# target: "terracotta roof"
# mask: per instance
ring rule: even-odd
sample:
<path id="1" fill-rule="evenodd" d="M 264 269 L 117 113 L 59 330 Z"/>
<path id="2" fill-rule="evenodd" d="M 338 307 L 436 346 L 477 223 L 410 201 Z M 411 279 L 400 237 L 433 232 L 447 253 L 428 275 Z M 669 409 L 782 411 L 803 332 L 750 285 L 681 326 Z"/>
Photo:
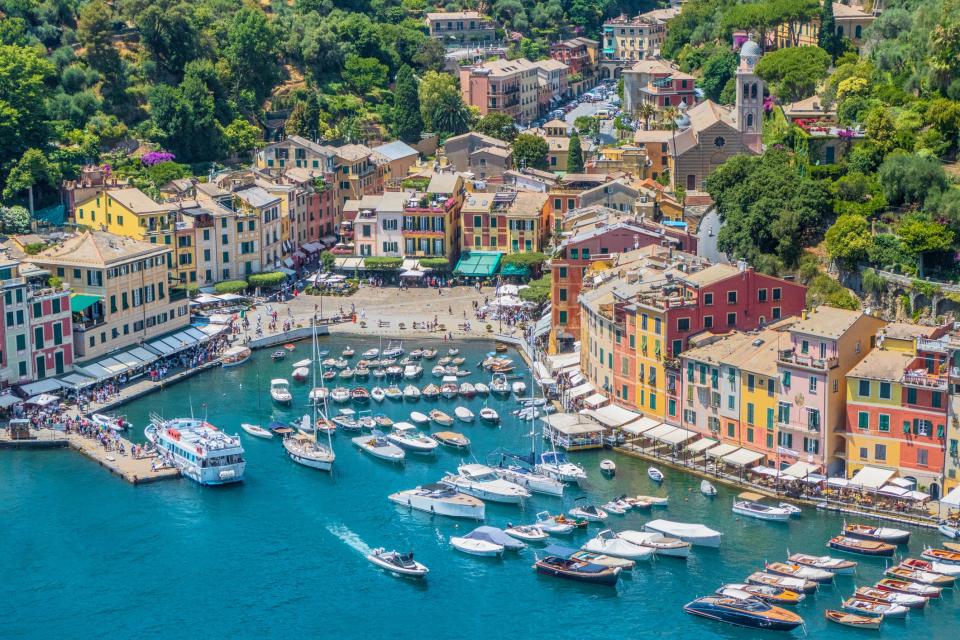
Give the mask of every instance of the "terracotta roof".
<path id="1" fill-rule="evenodd" d="M 884 336 L 892 339 L 907 340 L 917 337 L 930 338 L 939 331 L 939 327 L 934 327 L 902 322 L 894 322 L 885 326 L 881 331 Z"/>
<path id="2" fill-rule="evenodd" d="M 794 332 L 836 339 L 848 331 L 857 320 L 864 315 L 862 311 L 856 310 L 848 310 L 822 305 L 809 312 L 807 318 L 799 320 L 792 328 Z"/>
<path id="3" fill-rule="evenodd" d="M 904 371 L 913 359 L 913 356 L 905 352 L 888 350 L 874 349 L 861 360 L 846 376 L 852 378 L 865 378 L 888 381 L 897 381 L 902 378 Z"/>
<path id="4" fill-rule="evenodd" d="M 99 231 L 88 231 L 71 237 L 62 243 L 41 252 L 32 257 L 33 261 L 39 264 L 76 265 L 84 265 L 102 267 L 137 257 L 166 253 L 171 250 L 165 245 L 160 245 L 139 241 L 127 237 Z"/>
<path id="5" fill-rule="evenodd" d="M 854 18 L 873 19 L 872 15 L 858 8 L 837 2 L 832 2 L 833 10 L 835 18 Z"/>
<path id="6" fill-rule="evenodd" d="M 361 160 L 370 156 L 373 152 L 370 148 L 359 144 L 348 144 L 336 148 L 336 155 L 341 158 L 349 162 Z"/>
<path id="7" fill-rule="evenodd" d="M 508 215 L 517 216 L 528 216 L 539 215 L 549 199 L 549 194 L 541 192 L 531 192 L 521 191 L 516 193 L 516 197 L 507 211 Z"/>
<path id="8" fill-rule="evenodd" d="M 130 211 L 139 214 L 163 212 L 178 209 L 177 203 L 158 203 L 140 190 L 134 187 L 121 189 L 111 189 L 106 192 L 108 196 Z"/>
<path id="9" fill-rule="evenodd" d="M 690 282 L 701 287 L 707 286 L 721 281 L 737 275 L 740 271 L 736 266 L 725 264 L 716 264 L 700 271 L 689 275 L 684 279 Z"/>

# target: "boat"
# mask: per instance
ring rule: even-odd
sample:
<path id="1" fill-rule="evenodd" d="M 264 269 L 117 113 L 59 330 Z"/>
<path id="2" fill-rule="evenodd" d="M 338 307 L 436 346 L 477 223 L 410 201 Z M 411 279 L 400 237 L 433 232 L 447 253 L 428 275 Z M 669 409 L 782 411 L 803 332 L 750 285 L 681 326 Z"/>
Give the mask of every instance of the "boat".
<path id="1" fill-rule="evenodd" d="M 495 344 L 495 352 L 498 353 L 503 353 L 507 351 L 509 347 L 505 344 L 499 342 Z"/>
<path id="2" fill-rule="evenodd" d="M 283 345 L 283 348 L 288 351 L 293 351 L 296 347 L 296 345 L 292 343 L 287 343 Z"/>
<path id="3" fill-rule="evenodd" d="M 459 392 L 459 385 L 456 376 L 446 375 L 442 378 L 442 383 L 440 387 L 441 394 L 444 398 L 451 399 L 456 397 Z"/>
<path id="4" fill-rule="evenodd" d="M 417 431 L 415 426 L 409 423 L 403 422 L 398 422 L 393 425 L 393 431 L 385 438 L 402 449 L 415 453 L 430 454 L 434 452 L 439 445 L 437 441 Z"/>
<path id="5" fill-rule="evenodd" d="M 520 504 L 525 499 L 530 497 L 530 492 L 523 487 L 500 478 L 493 469 L 485 465 L 473 463 L 458 466 L 458 474 L 446 474 L 441 482 L 480 499 L 496 502 L 512 504 Z"/>
<path id="6" fill-rule="evenodd" d="M 528 542 L 541 542 L 548 539 L 550 536 L 537 525 L 514 525 L 509 522 L 504 532 L 512 537 Z"/>
<path id="7" fill-rule="evenodd" d="M 371 435 L 366 435 L 353 438 L 351 440 L 355 446 L 377 458 L 396 463 L 402 463 L 405 458 L 404 450 L 400 448 L 385 438 L 381 432 L 377 431 L 373 431 Z"/>
<path id="8" fill-rule="evenodd" d="M 634 509 L 647 509 L 653 507 L 652 503 L 645 500 L 641 500 L 634 498 L 627 497 L 625 500 Z"/>
<path id="9" fill-rule="evenodd" d="M 370 396 L 374 401 L 378 402 L 382 402 L 386 396 L 385 391 L 381 387 L 377 386 L 370 390 Z"/>
<path id="10" fill-rule="evenodd" d="M 949 539 L 960 539 L 960 525 L 955 525 L 946 520 L 942 520 L 938 525 L 938 531 L 944 536 Z M 960 544 L 957 549 L 949 549 L 960 552 Z"/>
<path id="11" fill-rule="evenodd" d="M 337 377 L 337 372 L 333 370 L 329 370 L 324 372 L 321 377 L 325 381 L 331 381 Z"/>
<path id="12" fill-rule="evenodd" d="M 350 393 L 352 401 L 357 403 L 364 404 L 369 403 L 370 397 L 370 392 L 366 388 L 362 387 L 357 387 L 352 389 Z"/>
<path id="13" fill-rule="evenodd" d="M 790 631 L 803 624 L 803 619 L 796 614 L 758 599 L 741 599 L 714 595 L 699 598 L 685 605 L 682 609 L 687 613 L 736 626 L 749 628 L 780 631 Z"/>
<path id="14" fill-rule="evenodd" d="M 828 621 L 847 626 L 862 629 L 876 630 L 880 628 L 883 620 L 883 616 L 863 616 L 841 611 L 825 609 L 825 617 Z"/>
<path id="15" fill-rule="evenodd" d="M 424 348 L 422 351 L 422 358 L 427 360 L 431 360 L 436 357 L 438 351 L 434 349 Z"/>
<path id="16" fill-rule="evenodd" d="M 800 517 L 802 514 L 802 509 L 790 503 L 784 502 L 780 502 L 777 507 L 787 511 L 793 517 Z"/>
<path id="17" fill-rule="evenodd" d="M 647 471 L 648 477 L 655 482 L 659 483 L 663 481 L 664 477 L 663 473 L 654 467 L 649 467 Z"/>
<path id="18" fill-rule="evenodd" d="M 394 365 L 386 367 L 385 371 L 387 376 L 393 378 L 398 378 L 402 377 L 403 373 L 403 367 Z"/>
<path id="19" fill-rule="evenodd" d="M 746 582 L 750 584 L 766 585 L 779 587 L 800 593 L 809 594 L 814 593 L 817 589 L 817 583 L 809 580 L 780 575 L 764 572 L 755 572 L 746 578 Z"/>
<path id="20" fill-rule="evenodd" d="M 413 423 L 419 425 L 425 425 L 430 423 L 430 417 L 420 412 L 415 411 L 410 413 L 410 418 Z"/>
<path id="21" fill-rule="evenodd" d="M 235 346 L 229 348 L 223 352 L 220 359 L 222 367 L 231 367 L 240 365 L 247 361 L 252 356 L 252 351 L 249 347 L 243 346 Z"/>
<path id="22" fill-rule="evenodd" d="M 476 539 L 455 536 L 450 538 L 451 545 L 456 549 L 467 554 L 484 557 L 498 557 L 502 555 L 504 551 L 504 546 L 484 539 Z"/>
<path id="23" fill-rule="evenodd" d="M 493 374 L 490 384 L 491 392 L 496 394 L 505 395 L 510 393 L 510 386 L 505 375 L 501 373 Z"/>
<path id="24" fill-rule="evenodd" d="M 344 387 L 335 387 L 330 393 L 330 399 L 337 403 L 344 403 L 350 401 L 350 390 Z"/>
<path id="25" fill-rule="evenodd" d="M 455 408 L 454 413 L 457 419 L 463 422 L 468 423 L 472 423 L 474 420 L 474 413 L 465 407 L 459 406 Z"/>
<path id="26" fill-rule="evenodd" d="M 828 583 L 833 581 L 835 576 L 832 572 L 825 570 L 802 565 L 789 563 L 774 562 L 772 563 L 765 563 L 765 570 L 770 573 L 798 578 L 808 580 L 819 583 Z"/>
<path id="27" fill-rule="evenodd" d="M 284 438 L 283 445 L 288 457 L 295 462 L 308 467 L 326 471 L 330 471 L 336 458 L 330 445 L 325 446 L 317 441 L 316 434 L 317 430 L 314 430 L 313 436 L 302 433 L 297 433 Z M 327 431 L 329 439 L 329 431 Z"/>
<path id="28" fill-rule="evenodd" d="M 403 394 L 399 387 L 394 385 L 387 387 L 384 391 L 386 398 L 393 400 L 398 400 L 402 398 Z"/>
<path id="29" fill-rule="evenodd" d="M 276 350 L 278 351 L 274 351 L 271 355 L 272 360 L 278 360 L 286 358 L 287 352 L 283 350 Z"/>
<path id="30" fill-rule="evenodd" d="M 394 426 L 394 421 L 389 417 L 383 414 L 377 414 L 372 418 L 377 428 L 390 428 Z"/>
<path id="31" fill-rule="evenodd" d="M 552 535 L 564 535 L 572 533 L 577 526 L 562 516 L 554 516 L 545 511 L 536 514 L 536 525 L 545 532 Z"/>
<path id="32" fill-rule="evenodd" d="M 942 542 L 942 546 L 947 549 L 953 551 L 960 552 L 960 543 Z"/>
<path id="33" fill-rule="evenodd" d="M 356 418 L 356 412 L 351 409 L 345 408 L 340 410 L 338 415 L 334 416 L 331 420 L 334 424 L 345 430 L 358 432 L 362 430 L 362 427 Z"/>
<path id="34" fill-rule="evenodd" d="M 842 534 L 849 537 L 871 540 L 897 545 L 902 544 L 908 544 L 911 532 L 894 528 L 878 527 L 854 523 L 849 524 L 844 523 Z"/>
<path id="35" fill-rule="evenodd" d="M 528 468 L 518 465 L 509 465 L 505 466 L 502 464 L 494 468 L 499 477 L 524 487 L 534 493 L 557 496 L 562 496 L 566 487 L 565 483 L 546 476 Z"/>
<path id="36" fill-rule="evenodd" d="M 767 585 L 757 585 L 741 583 L 727 583 L 716 590 L 717 595 L 726 595 L 729 597 L 743 597 L 738 594 L 744 594 L 775 604 L 793 606 L 804 600 L 806 595 L 778 587 Z M 739 592 L 736 596 L 732 592 Z"/>
<path id="37" fill-rule="evenodd" d="M 489 386 L 483 383 L 477 383 L 473 385 L 477 395 L 485 396 L 489 394 L 490 390 Z"/>
<path id="38" fill-rule="evenodd" d="M 446 485 L 438 484 L 429 484 L 389 495 L 388 499 L 397 504 L 435 515 L 482 520 L 485 516 L 485 505 L 482 500 L 462 493 Z"/>
<path id="39" fill-rule="evenodd" d="M 378 423 L 373 417 L 368 415 L 357 418 L 357 422 L 362 429 L 372 430 L 378 427 Z"/>
<path id="40" fill-rule="evenodd" d="M 348 346 L 341 351 L 341 357 L 346 358 L 350 358 L 355 355 L 355 351 L 352 347 Z"/>
<path id="41" fill-rule="evenodd" d="M 596 536 L 585 543 L 582 548 L 587 551 L 639 561 L 644 560 L 651 560 L 655 552 L 652 548 L 633 543 L 623 538 L 611 530 L 607 529 L 599 532 Z"/>
<path id="42" fill-rule="evenodd" d="M 667 537 L 660 533 L 652 532 L 644 532 L 631 530 L 619 531 L 619 536 L 625 540 L 632 543 L 653 549 L 657 555 L 681 558 L 688 558 L 692 547 L 691 543 L 675 538 Z"/>
<path id="43" fill-rule="evenodd" d="M 960 552 L 950 550 L 928 547 L 920 555 L 928 561 L 960 566 Z"/>
<path id="44" fill-rule="evenodd" d="M 495 424 L 499 423 L 500 419 L 499 414 L 493 409 L 489 407 L 485 407 L 480 410 L 479 415 L 482 422 L 489 424 Z"/>
<path id="45" fill-rule="evenodd" d="M 525 393 L 526 389 L 526 384 L 522 381 L 516 381 L 512 383 L 511 388 L 513 392 L 516 396 L 521 396 Z"/>
<path id="46" fill-rule="evenodd" d="M 636 502 L 646 503 L 654 507 L 667 507 L 669 502 L 669 498 L 660 496 L 639 495 L 631 499 Z"/>
<path id="47" fill-rule="evenodd" d="M 677 522 L 660 519 L 649 521 L 644 526 L 644 530 L 660 533 L 666 536 L 679 539 L 696 546 L 719 547 L 722 541 L 722 533 L 700 524 Z"/>
<path id="48" fill-rule="evenodd" d="M 89 420 L 96 426 L 106 430 L 122 431 L 133 426 L 122 417 L 115 417 L 100 413 L 94 413 L 89 416 Z"/>
<path id="49" fill-rule="evenodd" d="M 906 580 L 902 580 L 890 578 L 883 578 L 877 582 L 874 586 L 878 589 L 892 592 L 919 595 L 929 599 L 932 598 L 939 598 L 942 590 L 938 587 L 911 582 Z"/>
<path id="50" fill-rule="evenodd" d="M 383 548 L 375 549 L 366 556 L 367 560 L 376 565 L 394 574 L 406 577 L 419 578 L 423 578 L 429 573 L 429 569 L 424 565 L 414 560 L 414 556 L 413 552 L 401 554 L 396 551 L 387 551 Z"/>
<path id="51" fill-rule="evenodd" d="M 913 594 L 907 594 L 883 590 L 875 587 L 860 587 L 855 590 L 854 596 L 860 599 L 887 604 L 895 604 L 907 607 L 913 609 L 922 609 L 927 605 L 928 599 L 924 596 Z"/>
<path id="52" fill-rule="evenodd" d="M 326 387 L 320 386 L 322 387 L 315 387 L 308 393 L 308 399 L 311 404 L 316 403 L 321 403 L 326 400 L 327 400 L 330 394 L 330 390 Z"/>
<path id="53" fill-rule="evenodd" d="M 704 495 L 708 497 L 715 497 L 718 492 L 716 488 L 712 483 L 707 480 L 702 480 L 700 486 L 700 492 Z"/>
<path id="54" fill-rule="evenodd" d="M 428 414 L 431 421 L 441 426 L 449 426 L 453 424 L 453 418 L 444 412 L 438 409 L 433 409 Z"/>
<path id="55" fill-rule="evenodd" d="M 286 379 L 278 378 L 271 380 L 270 388 L 270 394 L 273 400 L 279 404 L 290 404 L 292 401 L 292 395 L 289 389 L 289 384 Z"/>
<path id="56" fill-rule="evenodd" d="M 465 535 L 463 538 L 473 540 L 482 540 L 499 545 L 507 551 L 520 551 L 527 548 L 527 544 L 522 540 L 509 535 L 503 530 L 497 527 L 482 525 Z"/>
<path id="57" fill-rule="evenodd" d="M 367 360 L 372 360 L 377 358 L 380 354 L 380 350 L 377 348 L 372 348 L 367 350 L 362 353 L 362 357 Z"/>
<path id="58" fill-rule="evenodd" d="M 449 348 L 447 354 L 452 357 L 459 355 L 459 351 L 460 352 L 458 348 Z"/>
<path id="59" fill-rule="evenodd" d="M 836 558 L 829 556 L 815 556 L 799 553 L 789 555 L 788 560 L 795 564 L 826 570 L 838 575 L 845 575 L 854 573 L 857 566 L 856 562 L 840 558 Z"/>
<path id="60" fill-rule="evenodd" d="M 421 393 L 419 389 L 415 386 L 411 384 L 406 386 L 403 391 L 403 397 L 407 400 L 415 401 L 420 399 Z"/>
<path id="61" fill-rule="evenodd" d="M 271 439 L 275 436 L 272 432 L 257 425 L 245 423 L 241 423 L 240 427 L 245 432 L 252 436 L 265 439 Z"/>
<path id="62" fill-rule="evenodd" d="M 607 512 L 600 508 L 593 505 L 585 504 L 569 509 L 568 513 L 575 518 L 581 518 L 590 522 L 603 522 L 609 517 Z"/>
<path id="63" fill-rule="evenodd" d="M 855 538 L 840 535 L 832 538 L 828 541 L 826 546 L 840 551 L 862 555 L 880 557 L 892 557 L 897 549 L 894 545 L 878 541 Z"/>
<path id="64" fill-rule="evenodd" d="M 354 375 L 355 379 L 360 380 L 365 380 L 369 377 L 370 373 L 369 368 L 361 366 L 354 369 Z"/>
<path id="65" fill-rule="evenodd" d="M 446 371 L 445 367 L 441 365 L 435 365 L 431 370 L 431 374 L 435 377 L 442 377 L 445 375 Z"/>
<path id="66" fill-rule="evenodd" d="M 219 485 L 243 481 L 245 469 L 244 450 L 239 436 L 230 436 L 206 421 L 193 418 L 178 418 L 165 420 L 155 414 L 151 414 L 149 426 L 145 430 L 146 437 L 156 448 L 160 458 L 179 469 L 182 475 L 202 485 Z"/>
<path id="67" fill-rule="evenodd" d="M 534 567 L 538 574 L 545 575 L 591 584 L 610 586 L 616 586 L 621 571 L 621 567 L 610 567 L 583 560 L 553 555 L 548 555 L 543 558 L 537 558 Z"/>
<path id="68" fill-rule="evenodd" d="M 421 366 L 414 364 L 407 364 L 404 368 L 403 373 L 403 377 L 407 379 L 415 379 L 421 376 L 423 372 L 423 368 Z"/>
<path id="69" fill-rule="evenodd" d="M 616 465 L 613 460 L 607 459 L 602 459 L 599 465 L 601 471 L 607 474 L 611 475 L 615 474 L 616 470 Z"/>
<path id="70" fill-rule="evenodd" d="M 372 374 L 376 379 L 381 380 L 386 377 L 386 370 L 381 367 L 377 367 L 372 370 Z"/>
<path id="71" fill-rule="evenodd" d="M 415 360 L 420 360 L 423 356 L 423 349 L 419 348 L 416 348 L 409 353 L 409 357 Z"/>
<path id="72" fill-rule="evenodd" d="M 345 380 L 354 377 L 354 371 L 348 367 L 343 369 L 339 372 L 338 377 Z"/>
<path id="73" fill-rule="evenodd" d="M 586 473 L 582 466 L 568 461 L 563 453 L 555 451 L 543 452 L 540 457 L 540 463 L 535 466 L 535 470 L 540 473 L 549 477 L 565 482 L 579 482 L 587 477 Z"/>
<path id="74" fill-rule="evenodd" d="M 466 449 L 470 447 L 471 441 L 464 435 L 459 433 L 448 431 L 442 431 L 431 434 L 431 437 L 439 443 L 452 448 L 462 450 Z"/>
<path id="75" fill-rule="evenodd" d="M 946 563 L 912 558 L 907 558 L 902 560 L 900 565 L 906 568 L 915 569 L 956 577 L 960 575 L 960 565 Z"/>
<path id="76" fill-rule="evenodd" d="M 431 383 L 424 387 L 421 393 L 424 398 L 428 400 L 433 400 L 437 398 L 440 394 L 440 388 L 436 385 Z"/>
<path id="77" fill-rule="evenodd" d="M 344 369 L 349 367 L 349 362 L 345 359 L 342 358 L 335 360 L 333 366 L 337 369 Z"/>
<path id="78" fill-rule="evenodd" d="M 438 365 L 444 367 L 450 364 L 452 358 L 448 356 L 442 356 L 438 361 Z"/>
<path id="79" fill-rule="evenodd" d="M 623 502 L 618 499 L 615 499 L 603 504 L 601 508 L 609 513 L 612 513 L 616 515 L 624 515 L 629 510 L 633 508 L 629 503 Z"/>
<path id="80" fill-rule="evenodd" d="M 292 364 L 292 368 L 309 367 L 313 364 L 312 359 L 306 359 L 300 360 Z"/>
<path id="81" fill-rule="evenodd" d="M 784 522 L 790 519 L 791 512 L 783 508 L 766 505 L 759 502 L 764 496 L 751 492 L 740 493 L 733 503 L 732 511 L 736 514 L 768 521 L 777 521 Z"/>
<path id="82" fill-rule="evenodd" d="M 335 367 L 336 363 L 337 363 L 337 359 L 333 358 L 327 358 L 321 361 L 321 366 L 328 368 Z"/>
<path id="83" fill-rule="evenodd" d="M 949 588 L 953 586 L 956 580 L 955 577 L 921 570 L 913 569 L 899 565 L 892 567 L 888 567 L 884 572 L 886 576 L 893 578 L 941 588 Z"/>
<path id="84" fill-rule="evenodd" d="M 468 399 L 475 397 L 475 389 L 474 385 L 468 382 L 464 382 L 459 385 L 459 394 L 464 397 Z"/>
<path id="85" fill-rule="evenodd" d="M 402 347 L 402 343 L 397 343 L 395 346 L 393 342 L 389 342 L 387 348 L 381 351 L 381 356 L 384 358 L 397 358 L 403 355 L 404 351 Z"/>
<path id="86" fill-rule="evenodd" d="M 843 601 L 842 606 L 843 609 L 865 615 L 874 616 L 878 616 L 881 618 L 894 618 L 905 617 L 908 612 L 908 608 L 901 605 L 881 603 L 855 597 L 851 597 Z"/>

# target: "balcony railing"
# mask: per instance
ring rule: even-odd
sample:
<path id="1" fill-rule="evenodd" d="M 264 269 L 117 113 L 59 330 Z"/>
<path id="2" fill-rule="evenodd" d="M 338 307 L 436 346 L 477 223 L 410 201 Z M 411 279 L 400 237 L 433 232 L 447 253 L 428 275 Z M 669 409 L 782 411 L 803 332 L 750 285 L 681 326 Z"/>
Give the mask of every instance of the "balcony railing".
<path id="1" fill-rule="evenodd" d="M 916 341 L 917 350 L 922 351 L 942 353 L 946 353 L 947 349 L 945 344 L 941 339 L 934 340 L 923 338 L 917 338 Z"/>
<path id="2" fill-rule="evenodd" d="M 948 385 L 947 379 L 943 377 L 931 374 L 921 369 L 917 370 L 910 370 L 906 371 L 901 379 L 902 384 L 906 386 L 934 390 L 946 390 Z"/>
<path id="3" fill-rule="evenodd" d="M 791 350 L 782 350 L 778 352 L 778 362 L 785 364 L 789 364 L 809 369 L 820 371 L 824 371 L 838 367 L 838 357 L 819 358 L 804 354 L 798 354 Z"/>

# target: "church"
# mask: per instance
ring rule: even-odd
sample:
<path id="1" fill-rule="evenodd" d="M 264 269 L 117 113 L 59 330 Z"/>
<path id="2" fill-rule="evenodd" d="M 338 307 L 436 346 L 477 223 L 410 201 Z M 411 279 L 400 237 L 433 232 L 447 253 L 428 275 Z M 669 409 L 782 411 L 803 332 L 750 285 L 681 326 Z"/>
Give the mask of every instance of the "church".
<path id="1" fill-rule="evenodd" d="M 708 99 L 688 108 L 685 102 L 678 106 L 679 114 L 675 121 L 675 130 L 635 131 L 634 142 L 645 147 L 654 167 L 662 167 L 662 171 L 670 173 L 674 187 L 682 187 L 687 191 L 702 191 L 707 177 L 720 165 L 734 155 L 745 153 L 758 154 L 762 152 L 762 128 L 765 83 L 754 73 L 756 65 L 762 55 L 761 49 L 751 37 L 741 47 L 736 75 L 736 101 L 733 107 L 723 106 Z"/>

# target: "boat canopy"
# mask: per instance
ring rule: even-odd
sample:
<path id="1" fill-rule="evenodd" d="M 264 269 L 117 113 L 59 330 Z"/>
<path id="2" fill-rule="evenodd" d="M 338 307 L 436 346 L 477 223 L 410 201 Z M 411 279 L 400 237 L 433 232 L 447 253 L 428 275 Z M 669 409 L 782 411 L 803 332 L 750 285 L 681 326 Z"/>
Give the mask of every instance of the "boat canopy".
<path id="1" fill-rule="evenodd" d="M 568 558 L 579 551 L 578 549 L 568 547 L 556 544 L 551 544 L 542 549 L 543 553 L 549 556 L 555 556 L 563 558 Z"/>
<path id="2" fill-rule="evenodd" d="M 503 546 L 508 549 L 521 549 L 525 547 L 525 544 L 510 536 L 500 529 L 492 526 L 479 526 L 464 537 L 470 539 L 482 540 Z"/>
<path id="3" fill-rule="evenodd" d="M 874 489 L 879 489 L 896 473 L 892 470 L 879 468 L 875 467 L 865 466 L 858 471 L 849 481 L 849 485 L 863 488 Z"/>

